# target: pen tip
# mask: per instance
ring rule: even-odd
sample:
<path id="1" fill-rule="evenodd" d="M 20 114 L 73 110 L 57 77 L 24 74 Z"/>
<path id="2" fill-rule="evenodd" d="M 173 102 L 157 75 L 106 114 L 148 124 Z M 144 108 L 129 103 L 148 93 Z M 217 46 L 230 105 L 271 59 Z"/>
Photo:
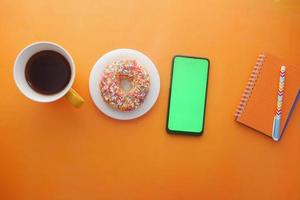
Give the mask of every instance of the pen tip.
<path id="1" fill-rule="evenodd" d="M 281 66 L 281 71 L 285 71 L 286 69 L 286 67 L 285 66 Z"/>

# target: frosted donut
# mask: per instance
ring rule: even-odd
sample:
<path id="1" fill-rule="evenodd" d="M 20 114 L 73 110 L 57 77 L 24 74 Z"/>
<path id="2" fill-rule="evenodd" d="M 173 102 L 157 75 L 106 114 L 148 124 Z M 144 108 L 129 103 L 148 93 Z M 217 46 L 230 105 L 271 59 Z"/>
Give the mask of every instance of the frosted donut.
<path id="1" fill-rule="evenodd" d="M 115 109 L 121 111 L 132 111 L 137 109 L 144 101 L 149 91 L 150 84 L 150 80 L 148 72 L 134 60 L 121 60 L 113 62 L 111 65 L 106 66 L 102 75 L 100 83 L 100 91 L 103 98 L 105 102 Z M 130 89 L 125 89 L 120 85 L 125 79 L 130 83 L 131 87 Z"/>

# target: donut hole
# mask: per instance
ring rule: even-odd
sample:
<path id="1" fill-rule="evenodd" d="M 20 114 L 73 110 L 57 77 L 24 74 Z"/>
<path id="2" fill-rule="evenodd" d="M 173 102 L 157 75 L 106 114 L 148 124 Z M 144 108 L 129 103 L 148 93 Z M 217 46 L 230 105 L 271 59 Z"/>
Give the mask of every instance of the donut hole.
<path id="1" fill-rule="evenodd" d="M 122 77 L 120 84 L 121 89 L 124 91 L 129 92 L 133 87 L 132 81 L 130 79 L 126 77 Z"/>

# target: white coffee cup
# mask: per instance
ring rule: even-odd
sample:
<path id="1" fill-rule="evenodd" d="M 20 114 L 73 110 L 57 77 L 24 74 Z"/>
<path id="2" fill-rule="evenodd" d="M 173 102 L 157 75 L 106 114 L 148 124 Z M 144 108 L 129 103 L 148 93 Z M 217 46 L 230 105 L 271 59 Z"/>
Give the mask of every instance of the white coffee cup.
<path id="1" fill-rule="evenodd" d="M 83 103 L 83 99 L 71 88 L 74 82 L 75 76 L 75 65 L 73 60 L 71 56 L 64 48 L 59 45 L 52 42 L 44 41 L 36 42 L 29 45 L 22 50 L 18 55 L 15 61 L 14 66 L 14 79 L 17 86 L 21 93 L 31 100 L 44 103 L 51 102 L 55 101 L 65 96 L 75 107 L 79 107 Z M 59 92 L 54 94 L 48 95 L 43 94 L 39 93 L 32 89 L 26 80 L 25 75 L 25 71 L 26 65 L 29 59 L 35 54 L 39 52 L 45 50 L 51 50 L 59 53 L 64 56 L 69 63 L 71 70 L 71 77 L 69 82 L 66 87 Z"/>

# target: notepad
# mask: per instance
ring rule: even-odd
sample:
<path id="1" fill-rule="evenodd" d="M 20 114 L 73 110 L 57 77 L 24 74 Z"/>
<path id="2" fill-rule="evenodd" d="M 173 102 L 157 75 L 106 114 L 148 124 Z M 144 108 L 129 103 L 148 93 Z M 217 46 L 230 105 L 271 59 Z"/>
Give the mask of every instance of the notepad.
<path id="1" fill-rule="evenodd" d="M 256 63 L 247 84 L 235 113 L 235 117 L 236 121 L 256 130 L 268 136 L 272 137 L 274 117 L 276 113 L 279 75 L 281 66 L 286 66 L 284 93 L 282 104 L 281 125 L 279 131 L 281 136 L 285 131 L 289 120 L 292 116 L 293 111 L 300 97 L 300 66 L 293 66 L 281 60 L 276 56 L 268 54 L 260 54 L 257 59 Z"/>

